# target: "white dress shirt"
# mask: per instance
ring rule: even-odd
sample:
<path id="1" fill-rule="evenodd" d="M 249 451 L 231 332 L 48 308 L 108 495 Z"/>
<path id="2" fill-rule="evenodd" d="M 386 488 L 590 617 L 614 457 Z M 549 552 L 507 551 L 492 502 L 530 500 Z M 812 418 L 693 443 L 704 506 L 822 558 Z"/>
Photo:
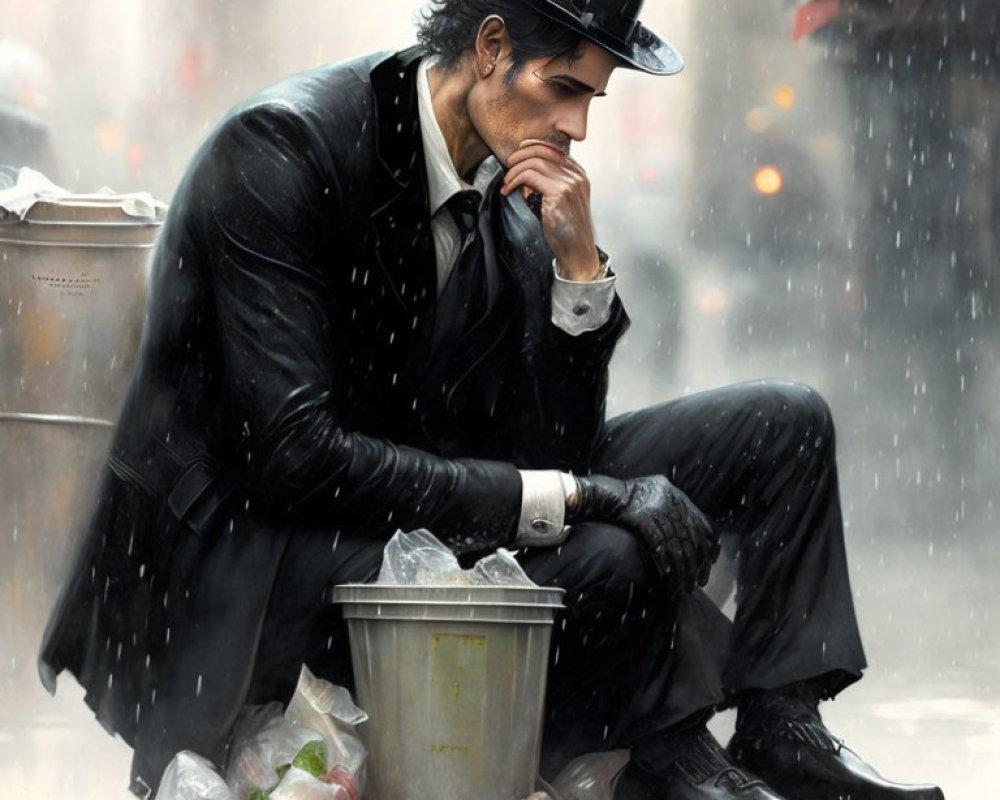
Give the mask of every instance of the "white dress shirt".
<path id="1" fill-rule="evenodd" d="M 489 157 L 479 167 L 471 186 L 458 175 L 433 109 L 428 74 L 433 59 L 424 57 L 418 72 L 417 83 L 419 117 L 426 166 L 429 204 L 437 267 L 437 289 L 440 294 L 455 263 L 461 243 L 458 229 L 445 204 L 455 193 L 472 189 L 484 195 L 489 183 L 503 167 L 494 157 Z M 615 290 L 615 277 L 611 275 L 598 281 L 578 282 L 563 279 L 554 264 L 555 278 L 552 289 L 552 323 L 573 336 L 600 328 L 608 321 Z M 565 495 L 563 479 L 558 470 L 522 470 L 522 498 L 519 537 L 543 539 L 564 527 Z"/>

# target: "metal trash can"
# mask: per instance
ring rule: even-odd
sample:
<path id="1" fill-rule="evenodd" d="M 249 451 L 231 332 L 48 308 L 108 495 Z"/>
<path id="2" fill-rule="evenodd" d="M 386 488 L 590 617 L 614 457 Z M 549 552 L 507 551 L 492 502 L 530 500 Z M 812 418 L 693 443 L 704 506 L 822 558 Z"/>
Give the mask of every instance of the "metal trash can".
<path id="1" fill-rule="evenodd" d="M 541 746 L 542 720 L 552 622 L 561 604 L 563 589 L 514 586 L 399 586 L 354 584 L 335 587 L 333 601 L 341 604 L 348 625 L 358 705 L 370 715 L 360 732 L 369 750 L 368 775 L 370 800 L 520 800 L 535 791 Z"/>
<path id="2" fill-rule="evenodd" d="M 0 603 L 5 609 L 0 626 L 0 650 L 11 656 L 0 673 L 14 689 L 10 697 L 30 699 L 38 685 L 34 664 L 44 624 L 77 544 L 76 530 L 90 511 L 97 479 L 134 363 L 142 319 L 149 256 L 162 221 L 164 207 L 141 196 L 123 196 L 103 193 L 35 203 L 23 218 L 0 222 L 0 510 L 0 541 L 5 542 L 0 570 Z M 2 713 L 18 715 L 17 700 Z"/>

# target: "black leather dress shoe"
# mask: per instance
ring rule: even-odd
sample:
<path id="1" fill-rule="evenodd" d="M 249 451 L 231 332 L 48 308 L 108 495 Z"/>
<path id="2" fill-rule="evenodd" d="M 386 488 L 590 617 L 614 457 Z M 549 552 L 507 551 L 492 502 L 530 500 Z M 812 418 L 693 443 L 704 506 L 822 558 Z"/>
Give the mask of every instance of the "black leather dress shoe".
<path id="1" fill-rule="evenodd" d="M 793 800 L 945 800 L 941 788 L 927 784 L 897 784 L 885 779 L 830 733 L 821 720 L 816 703 L 793 697 L 765 696 L 740 709 L 736 732 L 727 748 L 735 762 L 759 775 L 778 791 Z"/>
<path id="2" fill-rule="evenodd" d="M 786 800 L 783 796 L 776 793 L 761 780 L 735 765 L 727 753 L 703 725 L 671 740 L 672 753 L 669 763 L 647 769 L 631 760 L 612 782 L 613 800 Z"/>

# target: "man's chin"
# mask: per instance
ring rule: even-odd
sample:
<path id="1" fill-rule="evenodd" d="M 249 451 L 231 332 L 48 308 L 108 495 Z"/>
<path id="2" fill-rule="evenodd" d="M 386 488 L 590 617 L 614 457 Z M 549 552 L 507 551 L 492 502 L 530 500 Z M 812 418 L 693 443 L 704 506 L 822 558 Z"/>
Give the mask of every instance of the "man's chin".
<path id="1" fill-rule="evenodd" d="M 500 165 L 504 171 L 510 170 L 509 159 L 515 150 L 516 149 L 511 149 L 506 152 L 506 156 L 494 149 L 490 148 L 490 154 Z"/>

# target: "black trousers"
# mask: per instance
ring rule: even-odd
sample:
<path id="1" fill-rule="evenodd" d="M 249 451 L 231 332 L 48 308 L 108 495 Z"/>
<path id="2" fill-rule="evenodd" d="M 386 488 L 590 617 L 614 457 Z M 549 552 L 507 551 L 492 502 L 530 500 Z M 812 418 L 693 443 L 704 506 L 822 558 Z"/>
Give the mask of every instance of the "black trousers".
<path id="1" fill-rule="evenodd" d="M 656 574 L 641 542 L 625 530 L 599 523 L 578 524 L 562 548 L 531 550 L 520 555 L 524 568 L 536 583 L 566 588 L 566 610 L 556 624 L 551 652 L 542 774 L 551 777 L 574 756 L 594 750 L 624 747 L 665 729 L 696 712 L 730 702 L 741 692 L 810 680 L 822 696 L 832 696 L 860 677 L 865 661 L 855 617 L 844 548 L 832 419 L 826 403 L 813 389 L 792 383 L 753 382 L 697 394 L 612 419 L 597 455 L 595 472 L 623 477 L 662 474 L 687 493 L 723 533 L 724 551 L 735 566 L 735 612 L 732 623 L 702 589 L 680 594 Z M 380 566 L 382 543 L 359 536 L 342 536 L 337 542 L 305 532 L 295 537 L 282 562 L 271 616 L 265 624 L 266 653 L 261 653 L 250 702 L 289 695 L 303 660 L 324 677 L 352 688 L 347 631 L 337 609 L 325 603 L 332 585 L 374 579 Z"/>

